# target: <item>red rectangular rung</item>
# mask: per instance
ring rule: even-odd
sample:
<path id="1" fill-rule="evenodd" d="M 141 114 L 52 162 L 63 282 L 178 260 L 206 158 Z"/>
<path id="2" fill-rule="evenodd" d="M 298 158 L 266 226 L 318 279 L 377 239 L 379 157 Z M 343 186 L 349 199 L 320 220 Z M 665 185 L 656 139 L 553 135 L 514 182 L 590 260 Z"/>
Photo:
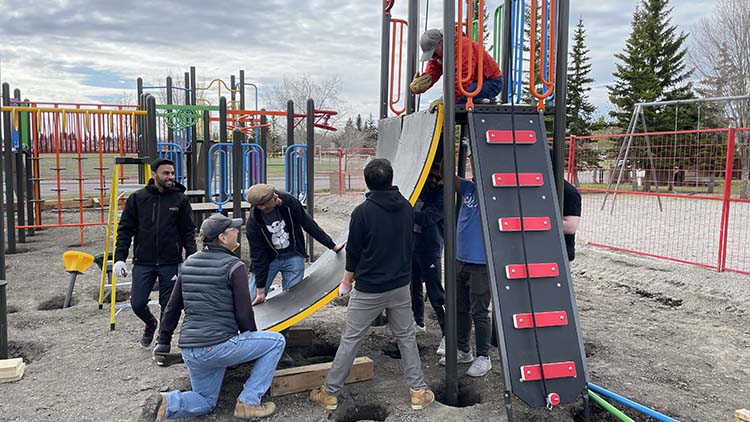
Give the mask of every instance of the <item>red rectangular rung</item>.
<path id="1" fill-rule="evenodd" d="M 545 231 L 550 230 L 550 219 L 547 217 L 523 217 L 523 231 Z M 521 231 L 522 227 L 521 222 L 521 218 L 516 217 L 499 218 L 499 227 L 500 231 L 505 232 Z"/>
<path id="2" fill-rule="evenodd" d="M 528 278 L 536 278 L 555 277 L 559 275 L 558 265 L 555 263 L 536 263 L 534 264 L 528 264 L 529 272 Z M 518 279 L 527 278 L 526 267 L 524 264 L 510 264 L 506 266 L 506 277 L 509 279 Z"/>
<path id="3" fill-rule="evenodd" d="M 550 312 L 540 312 L 534 313 L 534 320 L 531 313 L 517 314 L 513 314 L 514 327 L 517 329 L 533 328 L 535 320 L 537 327 L 544 327 L 563 326 L 568 325 L 567 313 L 564 311 L 554 311 Z"/>
<path id="4" fill-rule="evenodd" d="M 487 143 L 492 144 L 512 144 L 514 139 L 514 135 L 512 130 L 488 130 L 486 134 Z M 537 139 L 536 132 L 531 130 L 515 130 L 515 142 L 518 144 L 531 144 L 535 143 Z"/>
<path id="5" fill-rule="evenodd" d="M 520 180 L 520 186 L 523 187 L 542 186 L 544 184 L 543 175 L 540 173 L 521 173 L 517 174 L 513 173 L 493 173 L 493 187 L 513 187 L 518 186 Z"/>
<path id="6" fill-rule="evenodd" d="M 548 363 L 543 365 L 545 379 L 568 378 L 572 378 L 577 376 L 575 362 L 571 361 L 566 362 Z M 542 369 L 540 365 L 525 365 L 521 367 L 521 382 L 542 380 Z"/>

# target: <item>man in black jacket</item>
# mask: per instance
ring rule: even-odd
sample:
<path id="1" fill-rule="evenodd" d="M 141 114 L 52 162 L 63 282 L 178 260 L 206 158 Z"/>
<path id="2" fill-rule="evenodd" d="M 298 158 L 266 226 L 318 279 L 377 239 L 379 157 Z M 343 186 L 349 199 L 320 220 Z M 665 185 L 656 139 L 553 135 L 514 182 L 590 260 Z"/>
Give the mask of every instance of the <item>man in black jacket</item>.
<path id="1" fill-rule="evenodd" d="M 347 320 L 335 358 L 324 385 L 311 391 L 311 399 L 331 411 L 337 408 L 337 396 L 342 389 L 358 351 L 363 338 L 367 333 L 374 318 L 385 310 L 390 328 L 396 338 L 401 355 L 405 379 L 410 389 L 411 408 L 418 411 L 434 401 L 434 393 L 430 391 L 425 382 L 415 335 L 415 323 L 411 308 L 410 283 L 413 246 L 413 212 L 410 204 L 401 194 L 396 186 L 392 186 L 393 172 L 390 162 L 385 159 L 373 159 L 364 169 L 365 182 L 370 191 L 367 195 L 367 199 L 352 212 L 346 251 L 346 270 L 339 287 L 339 296 L 345 295 L 352 291 L 352 283 L 356 278 L 356 284 L 348 305 Z"/>
<path id="2" fill-rule="evenodd" d="M 271 184 L 255 184 L 248 190 L 247 199 L 253 206 L 246 224 L 246 233 L 250 248 L 251 261 L 250 292 L 253 299 L 253 305 L 264 302 L 273 280 L 277 274 L 281 271 L 283 291 L 290 289 L 304 279 L 304 260 L 306 252 L 303 230 L 326 247 L 337 252 L 343 248 L 345 244 L 335 244 L 329 235 L 325 233 L 306 211 L 298 199 L 291 195 L 274 189 Z"/>
<path id="3" fill-rule="evenodd" d="M 245 419 L 269 416 L 276 410 L 272 402 L 260 402 L 271 384 L 275 370 L 285 345 L 284 337 L 278 333 L 257 330 L 248 289 L 248 274 L 245 264 L 230 251 L 236 247 L 242 220 L 229 218 L 220 214 L 214 214 L 202 223 L 203 249 L 189 257 L 182 267 L 163 317 L 154 357 L 169 352 L 171 340 L 184 308 L 185 313 L 179 339 L 180 349 L 189 374 L 192 391 L 160 393 L 156 400 L 156 420 L 196 417 L 210 413 L 216 405 L 226 368 L 254 360 L 253 369 L 236 402 L 234 416 Z"/>
<path id="4" fill-rule="evenodd" d="M 113 272 L 119 277 L 127 277 L 129 273 L 125 262 L 133 239 L 133 279 L 131 287 L 131 305 L 134 312 L 146 325 L 140 342 L 141 346 L 148 347 L 152 343 L 158 322 L 148 308 L 148 297 L 157 279 L 159 280 L 159 301 L 162 311 L 165 309 L 173 288 L 184 248 L 187 257 L 196 252 L 195 229 L 190 203 L 184 193 L 186 188 L 175 181 L 174 163 L 167 159 L 157 159 L 151 164 L 152 176 L 146 187 L 138 190 L 128 197 L 118 227 L 114 259 Z"/>

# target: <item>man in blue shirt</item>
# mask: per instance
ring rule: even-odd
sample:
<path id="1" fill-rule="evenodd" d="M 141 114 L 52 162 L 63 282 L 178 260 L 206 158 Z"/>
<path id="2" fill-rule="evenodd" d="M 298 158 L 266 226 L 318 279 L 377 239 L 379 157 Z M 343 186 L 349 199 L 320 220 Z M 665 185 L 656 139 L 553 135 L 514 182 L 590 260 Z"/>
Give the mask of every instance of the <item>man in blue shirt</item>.
<path id="1" fill-rule="evenodd" d="M 456 277 L 457 291 L 457 327 L 458 335 L 457 342 L 458 348 L 457 363 L 472 363 L 466 374 L 472 377 L 484 377 L 492 368 L 489 352 L 491 329 L 491 321 L 489 311 L 491 297 L 486 257 L 484 246 L 478 197 L 475 181 L 456 177 L 456 191 L 463 196 L 457 223 L 456 244 L 457 273 Z M 476 344 L 476 360 L 469 344 L 472 320 L 474 324 Z M 445 365 L 444 356 L 438 363 Z"/>

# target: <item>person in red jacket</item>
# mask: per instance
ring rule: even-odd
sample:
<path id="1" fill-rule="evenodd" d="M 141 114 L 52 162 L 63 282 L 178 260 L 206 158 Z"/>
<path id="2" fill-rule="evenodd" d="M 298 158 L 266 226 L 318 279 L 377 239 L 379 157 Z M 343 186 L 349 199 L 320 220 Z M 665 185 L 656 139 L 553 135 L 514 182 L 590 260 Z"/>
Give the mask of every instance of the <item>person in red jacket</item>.
<path id="1" fill-rule="evenodd" d="M 481 91 L 474 97 L 476 100 L 483 99 L 493 100 L 503 89 L 503 79 L 502 74 L 497 63 L 489 53 L 478 43 L 469 39 L 465 34 L 458 32 L 456 36 L 455 52 L 456 56 L 456 88 L 455 95 L 457 104 L 465 104 L 467 100 L 458 88 L 463 87 L 466 92 L 475 91 L 479 75 L 479 56 L 483 62 L 482 67 L 483 81 Z M 425 70 L 421 75 L 415 77 L 410 85 L 411 91 L 416 94 L 420 94 L 431 88 L 440 78 L 443 72 L 443 36 L 441 31 L 437 29 L 429 29 L 421 36 L 420 45 L 423 52 L 420 61 L 428 61 Z M 469 79 L 462 83 L 459 80 L 459 65 L 464 80 L 470 74 Z M 462 52 L 459 58 L 458 44 L 461 43 Z"/>

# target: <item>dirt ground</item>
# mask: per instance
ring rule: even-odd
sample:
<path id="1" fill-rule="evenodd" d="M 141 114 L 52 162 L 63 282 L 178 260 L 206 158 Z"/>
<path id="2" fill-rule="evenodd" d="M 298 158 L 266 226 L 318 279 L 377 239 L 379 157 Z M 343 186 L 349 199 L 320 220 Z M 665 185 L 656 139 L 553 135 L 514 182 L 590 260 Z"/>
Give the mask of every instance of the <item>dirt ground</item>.
<path id="1" fill-rule="evenodd" d="M 735 409 L 750 406 L 750 291 L 747 277 L 668 262 L 642 258 L 579 245 L 576 261 L 572 265 L 591 381 L 682 421 L 732 421 Z M 100 271 L 94 266 L 78 278 L 73 308 L 61 309 L 68 278 L 61 261 L 62 252 L 73 249 L 96 254 L 103 250 L 104 228 L 86 228 L 86 247 L 77 246 L 78 229 L 51 229 L 39 232 L 19 247 L 20 253 L 7 256 L 10 357 L 23 357 L 28 365 L 22 381 L 0 385 L 0 419 L 8 421 L 117 421 L 150 420 L 148 398 L 156 391 L 190 388 L 185 366 L 157 367 L 149 352 L 137 344 L 143 325 L 128 309 L 118 314 L 116 331 L 109 331 L 109 311 L 98 309 L 97 299 Z M 273 398 L 279 409 L 271 421 L 452 421 L 456 420 L 505 421 L 501 364 L 496 348 L 491 351 L 494 368 L 483 380 L 465 377 L 466 365 L 459 365 L 461 408 L 435 404 L 420 412 L 411 411 L 398 360 L 385 354 L 393 348 L 387 328 L 373 328 L 360 353 L 375 360 L 375 379 L 346 387 L 337 412 L 330 413 L 309 402 L 306 393 Z M 292 351 L 292 356 L 306 362 L 331 360 L 343 325 L 346 307 L 334 302 L 300 324 L 315 330 L 315 347 Z M 344 226 L 358 197 L 316 197 L 316 219 L 332 234 Z M 428 318 L 428 333 L 418 338 L 427 382 L 440 392 L 445 374 L 434 352 L 441 337 L 436 321 Z M 237 394 L 251 368 L 247 365 L 227 371 L 217 409 L 199 421 L 230 421 Z M 552 410 L 531 409 L 514 399 L 515 421 L 582 421 L 582 401 Z M 593 422 L 616 420 L 592 404 Z M 638 422 L 652 420 L 629 410 L 625 411 Z M 76 221 L 77 213 L 65 213 L 64 221 Z"/>

